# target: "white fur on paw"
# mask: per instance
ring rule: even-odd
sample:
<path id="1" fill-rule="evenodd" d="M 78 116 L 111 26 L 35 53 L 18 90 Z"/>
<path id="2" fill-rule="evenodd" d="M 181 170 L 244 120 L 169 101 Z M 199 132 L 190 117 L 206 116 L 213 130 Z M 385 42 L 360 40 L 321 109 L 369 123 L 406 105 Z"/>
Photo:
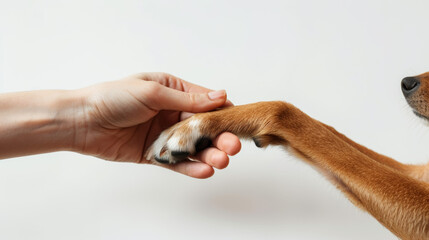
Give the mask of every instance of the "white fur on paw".
<path id="1" fill-rule="evenodd" d="M 200 129 L 200 124 L 201 120 L 197 119 L 191 119 L 191 120 L 182 124 L 175 125 L 171 128 L 164 131 L 161 134 L 148 151 L 146 155 L 147 160 L 155 160 L 158 162 L 166 164 L 172 164 L 181 161 L 186 160 L 190 156 L 195 155 L 197 151 L 201 150 L 202 147 L 198 145 L 201 141 L 201 139 L 208 139 L 202 136 Z M 209 144 L 206 140 L 204 148 Z"/>

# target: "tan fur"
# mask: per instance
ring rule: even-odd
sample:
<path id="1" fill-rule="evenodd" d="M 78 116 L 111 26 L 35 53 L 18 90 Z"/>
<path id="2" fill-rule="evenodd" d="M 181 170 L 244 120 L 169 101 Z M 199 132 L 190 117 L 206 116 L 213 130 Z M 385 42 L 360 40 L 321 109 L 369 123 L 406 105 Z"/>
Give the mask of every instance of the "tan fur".
<path id="1" fill-rule="evenodd" d="M 382 224 L 401 239 L 420 240 L 429 239 L 429 164 L 421 166 L 403 164 L 383 155 L 377 153 L 352 141 L 332 128 L 310 117 L 292 105 L 284 102 L 260 102 L 252 104 L 233 107 L 213 112 L 198 114 L 167 131 L 181 132 L 185 134 L 190 132 L 187 122 L 198 119 L 201 123 L 199 127 L 201 135 L 212 138 L 225 131 L 230 132 L 244 138 L 253 138 L 258 145 L 263 147 L 269 145 L 281 145 L 289 149 L 302 159 L 316 168 L 343 192 L 350 200 L 354 204 L 372 215 Z M 422 115 L 429 116 L 429 72 L 420 76 L 421 84 L 420 93 L 414 96 L 410 105 Z"/>

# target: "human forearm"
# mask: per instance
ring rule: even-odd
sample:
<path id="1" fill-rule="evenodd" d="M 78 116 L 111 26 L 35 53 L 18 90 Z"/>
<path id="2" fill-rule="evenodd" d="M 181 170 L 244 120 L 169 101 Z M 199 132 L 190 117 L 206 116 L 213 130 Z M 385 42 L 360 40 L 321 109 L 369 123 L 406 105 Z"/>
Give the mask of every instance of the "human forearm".
<path id="1" fill-rule="evenodd" d="M 79 124 L 76 120 L 76 115 L 82 114 L 79 107 L 80 101 L 79 95 L 74 91 L 52 90 L 38 91 L 14 93 L 0 94 L 0 159 L 63 150 L 73 150 L 74 141 Z"/>

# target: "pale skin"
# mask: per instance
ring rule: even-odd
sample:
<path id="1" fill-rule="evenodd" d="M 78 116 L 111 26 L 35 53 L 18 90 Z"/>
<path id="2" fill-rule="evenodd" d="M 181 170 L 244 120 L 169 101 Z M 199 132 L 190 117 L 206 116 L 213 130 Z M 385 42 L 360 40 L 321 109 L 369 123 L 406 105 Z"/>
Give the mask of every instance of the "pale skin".
<path id="1" fill-rule="evenodd" d="M 144 153 L 163 130 L 176 123 L 188 117 L 193 113 L 204 112 L 231 105 L 227 98 L 225 91 L 215 91 L 190 83 L 171 75 L 163 73 L 141 73 L 116 81 L 103 83 L 77 90 L 48 90 L 0 94 L 0 159 L 58 151 L 72 151 L 113 161 L 141 163 L 146 164 L 157 164 L 144 158 Z M 191 177 L 200 178 L 208 178 L 214 174 L 214 168 L 221 169 L 225 168 L 229 162 L 229 156 L 234 155 L 240 151 L 241 145 L 238 137 L 231 133 L 226 132 L 219 135 L 213 142 L 213 146 L 199 153 L 190 160 L 173 165 L 159 165 Z"/>

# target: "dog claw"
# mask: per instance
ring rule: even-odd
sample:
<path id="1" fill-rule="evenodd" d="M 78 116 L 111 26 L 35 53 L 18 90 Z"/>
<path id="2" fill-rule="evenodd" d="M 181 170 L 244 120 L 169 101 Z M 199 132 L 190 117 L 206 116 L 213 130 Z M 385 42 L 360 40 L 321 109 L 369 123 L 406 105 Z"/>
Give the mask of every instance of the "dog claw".
<path id="1" fill-rule="evenodd" d="M 159 163 L 164 164 L 170 164 L 170 161 L 167 159 L 160 158 L 156 157 L 153 158 Z"/>
<path id="2" fill-rule="evenodd" d="M 257 147 L 260 148 L 262 148 L 263 147 L 261 142 L 260 141 L 257 137 L 253 137 L 252 139 Z"/>
<path id="3" fill-rule="evenodd" d="M 172 151 L 171 154 L 171 156 L 175 157 L 173 158 L 182 159 L 186 159 L 190 154 L 189 152 L 185 151 Z"/>
<path id="4" fill-rule="evenodd" d="M 196 152 L 199 152 L 207 148 L 212 145 L 212 142 L 210 138 L 206 137 L 202 137 L 198 139 L 195 145 L 195 148 Z"/>

